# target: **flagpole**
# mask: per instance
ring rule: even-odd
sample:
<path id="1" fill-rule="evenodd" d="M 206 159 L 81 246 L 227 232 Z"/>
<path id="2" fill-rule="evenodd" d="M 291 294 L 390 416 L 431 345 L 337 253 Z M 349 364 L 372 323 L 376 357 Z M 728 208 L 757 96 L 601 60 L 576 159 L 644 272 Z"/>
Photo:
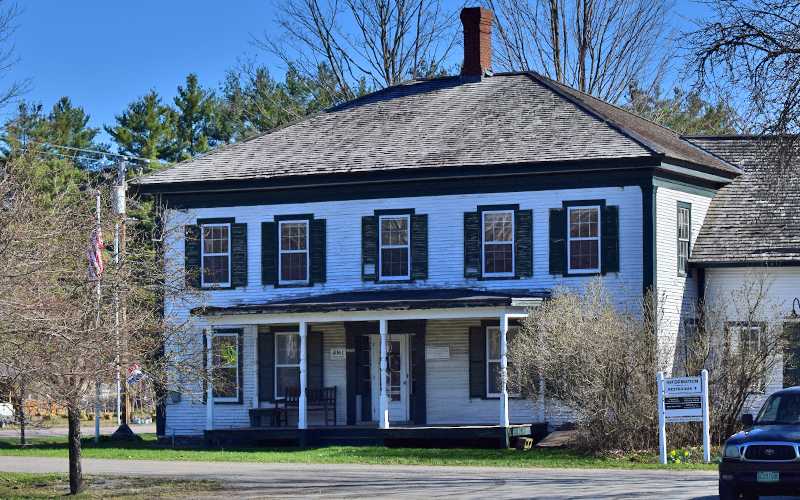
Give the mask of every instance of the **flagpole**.
<path id="1" fill-rule="evenodd" d="M 95 442 L 99 442 L 100 430 L 100 380 L 98 375 L 96 382 L 95 414 Z M 99 329 L 100 323 L 101 292 L 101 288 L 98 275 L 98 280 L 96 288 L 97 292 L 97 309 L 96 328 Z M 96 200 L 96 220 L 95 231 L 98 231 L 100 226 L 100 196 L 98 193 Z M 99 238 L 99 234 L 95 233 L 95 238 Z"/>

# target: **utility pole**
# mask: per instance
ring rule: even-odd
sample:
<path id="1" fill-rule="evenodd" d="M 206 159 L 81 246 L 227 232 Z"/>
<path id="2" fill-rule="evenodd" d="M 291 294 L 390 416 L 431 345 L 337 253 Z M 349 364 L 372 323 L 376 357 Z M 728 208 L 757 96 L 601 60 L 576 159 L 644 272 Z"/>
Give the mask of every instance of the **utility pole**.
<path id="1" fill-rule="evenodd" d="M 114 187 L 115 197 L 115 210 L 120 220 L 115 225 L 115 263 L 118 267 L 121 253 L 124 262 L 126 227 L 125 221 L 126 215 L 126 165 L 124 160 L 119 162 L 117 183 Z M 128 391 L 123 389 L 121 382 L 120 349 L 120 336 L 119 327 L 121 313 L 124 321 L 125 311 L 120 307 L 119 292 L 119 287 L 115 291 L 115 326 L 117 342 L 117 355 L 116 359 L 117 377 L 117 424 L 130 424 L 130 416 L 128 396 Z M 124 396 L 125 402 L 123 411 L 122 400 Z"/>

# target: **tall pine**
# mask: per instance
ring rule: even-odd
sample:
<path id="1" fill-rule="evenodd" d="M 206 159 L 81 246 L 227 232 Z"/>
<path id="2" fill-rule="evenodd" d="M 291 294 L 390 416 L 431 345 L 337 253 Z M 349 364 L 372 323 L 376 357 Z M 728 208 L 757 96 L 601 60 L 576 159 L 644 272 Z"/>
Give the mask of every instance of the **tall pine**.
<path id="1" fill-rule="evenodd" d="M 214 92 L 203 88 L 197 82 L 197 75 L 192 73 L 186 77 L 186 87 L 179 86 L 177 90 L 178 94 L 173 100 L 177 108 L 176 133 L 176 147 L 180 161 L 207 152 L 218 143 L 214 136 L 213 115 L 215 107 Z"/>
<path id="2" fill-rule="evenodd" d="M 127 109 L 120 115 L 115 115 L 116 125 L 111 127 L 104 124 L 104 128 L 118 146 L 118 153 L 145 158 L 170 162 L 175 161 L 179 156 L 179 152 L 176 146 L 176 112 L 169 106 L 164 104 L 154 88 L 149 93 L 130 103 Z"/>

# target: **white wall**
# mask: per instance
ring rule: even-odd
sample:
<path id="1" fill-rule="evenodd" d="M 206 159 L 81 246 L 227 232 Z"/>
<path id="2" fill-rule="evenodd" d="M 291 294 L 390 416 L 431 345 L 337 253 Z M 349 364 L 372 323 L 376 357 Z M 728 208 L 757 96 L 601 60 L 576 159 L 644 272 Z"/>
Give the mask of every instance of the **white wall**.
<path id="1" fill-rule="evenodd" d="M 709 197 L 684 192 L 660 186 L 656 193 L 656 287 L 661 300 L 662 318 L 658 331 L 660 349 L 670 361 L 665 373 L 671 374 L 675 347 L 683 318 L 693 316 L 698 297 L 698 273 L 695 269 L 690 276 L 678 276 L 677 217 L 677 202 L 691 203 L 691 231 L 690 248 L 693 248 L 711 201 Z"/>

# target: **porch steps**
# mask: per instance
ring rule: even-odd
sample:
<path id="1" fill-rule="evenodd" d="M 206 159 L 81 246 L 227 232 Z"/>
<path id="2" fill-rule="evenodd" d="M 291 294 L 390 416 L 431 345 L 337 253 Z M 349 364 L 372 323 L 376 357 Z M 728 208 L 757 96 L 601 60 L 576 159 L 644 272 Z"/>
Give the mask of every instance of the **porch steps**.
<path id="1" fill-rule="evenodd" d="M 562 448 L 579 432 L 576 430 L 565 430 L 561 431 L 555 431 L 549 434 L 540 441 L 533 447 L 537 448 L 547 448 L 551 449 L 556 448 Z"/>

